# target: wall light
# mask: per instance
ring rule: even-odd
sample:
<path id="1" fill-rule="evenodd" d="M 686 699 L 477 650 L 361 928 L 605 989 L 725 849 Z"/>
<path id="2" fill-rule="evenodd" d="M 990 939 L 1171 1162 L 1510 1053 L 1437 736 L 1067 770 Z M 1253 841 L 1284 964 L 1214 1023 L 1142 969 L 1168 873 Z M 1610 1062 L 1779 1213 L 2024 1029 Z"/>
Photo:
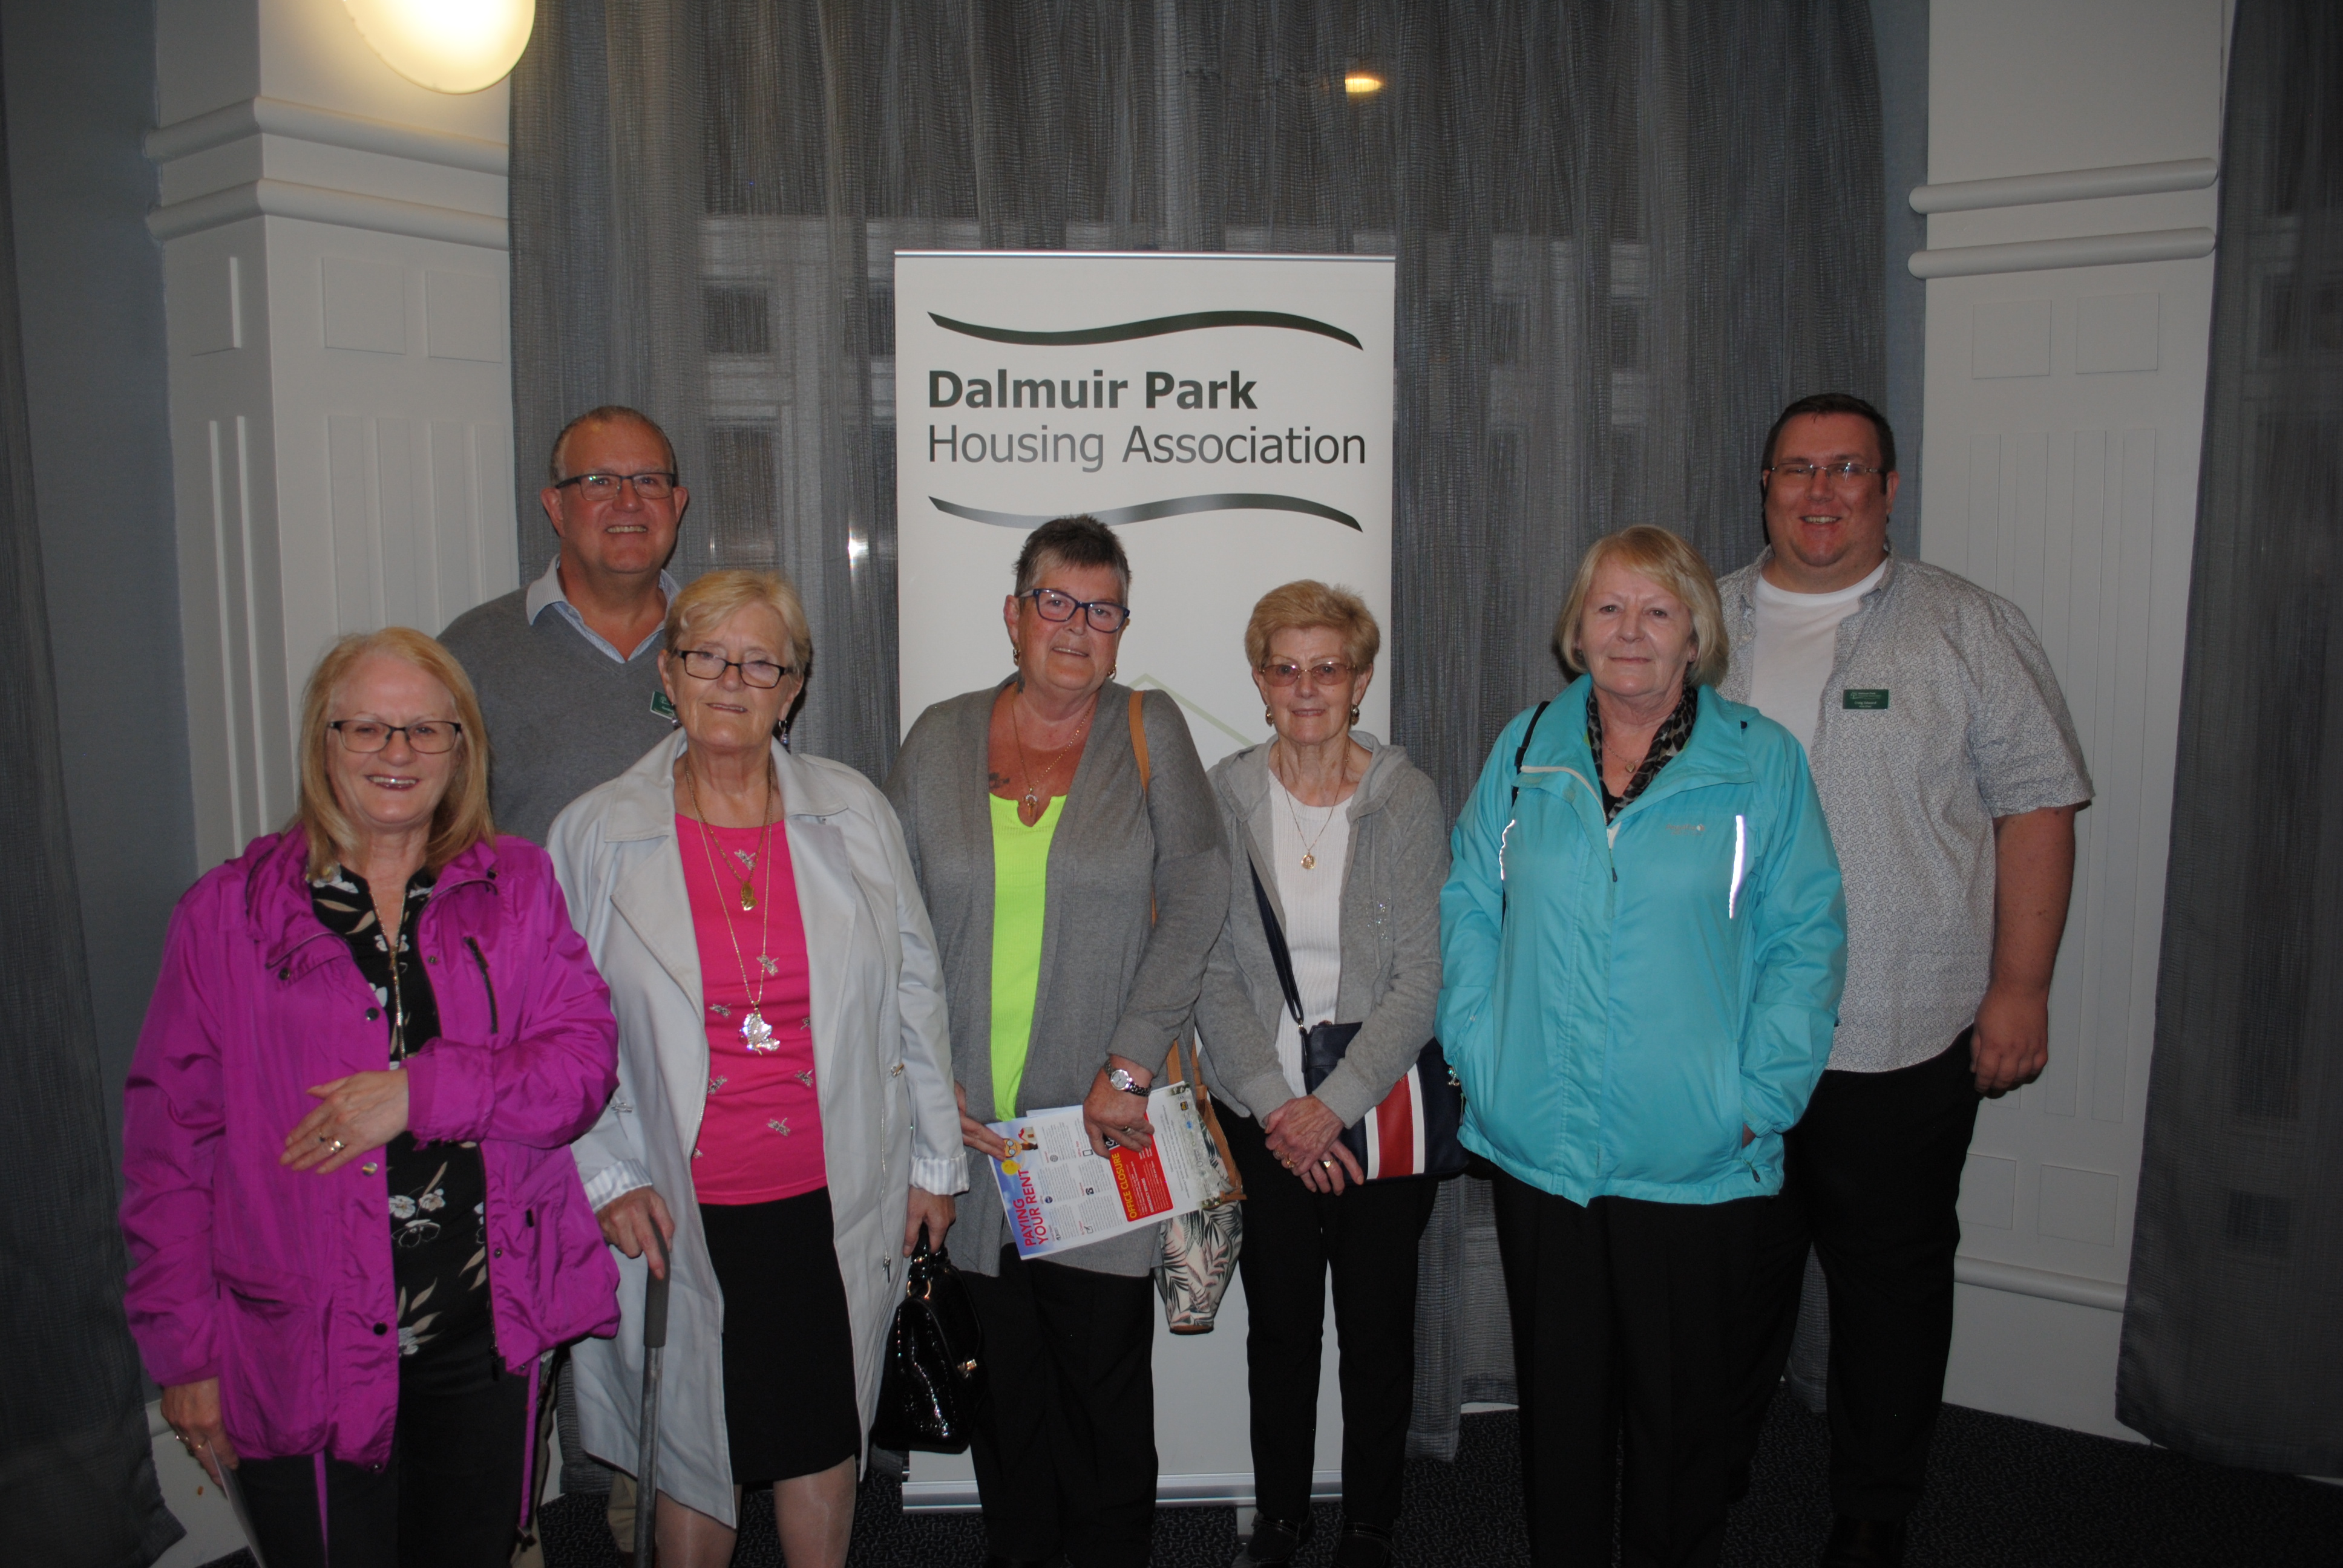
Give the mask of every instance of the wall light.
<path id="1" fill-rule="evenodd" d="M 1369 72 L 1354 71 L 1346 75 L 1344 82 L 1346 92 L 1353 97 L 1368 95 L 1381 91 L 1386 84 L 1381 76 Z"/>
<path id="2" fill-rule="evenodd" d="M 470 94 L 491 86 L 509 74 L 526 47 L 533 28 L 535 0 L 342 0 L 355 25 L 377 54 L 400 75 L 427 88 L 447 94 Z"/>

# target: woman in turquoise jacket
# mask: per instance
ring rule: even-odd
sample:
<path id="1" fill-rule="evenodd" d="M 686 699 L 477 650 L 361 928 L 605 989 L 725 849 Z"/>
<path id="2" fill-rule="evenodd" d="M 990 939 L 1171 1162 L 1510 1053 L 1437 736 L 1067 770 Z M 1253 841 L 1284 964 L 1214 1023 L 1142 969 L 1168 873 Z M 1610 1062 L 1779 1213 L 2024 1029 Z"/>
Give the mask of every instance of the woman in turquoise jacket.
<path id="1" fill-rule="evenodd" d="M 1622 1498 L 1624 1563 L 1715 1563 L 1726 1510 L 1732 1341 L 1762 1201 L 1781 1189 L 1783 1133 L 1797 1121 L 1827 1060 L 1844 976 L 1845 923 L 1839 869 L 1801 746 L 1784 728 L 1713 690 L 1729 651 L 1717 590 L 1698 552 L 1667 530 L 1640 526 L 1598 541 L 1585 556 L 1556 627 L 1556 642 L 1576 679 L 1558 697 L 1515 719 L 1500 738 L 1453 835 L 1453 869 L 1443 890 L 1440 1037 L 1466 1092 L 1463 1142 L 1493 1164 L 1497 1226 L 1511 1311 L 1530 1541 L 1536 1565 L 1611 1563 L 1614 1492 Z M 1624 1419 L 1626 1472 L 1618 1489 L 1614 1456 Z"/>

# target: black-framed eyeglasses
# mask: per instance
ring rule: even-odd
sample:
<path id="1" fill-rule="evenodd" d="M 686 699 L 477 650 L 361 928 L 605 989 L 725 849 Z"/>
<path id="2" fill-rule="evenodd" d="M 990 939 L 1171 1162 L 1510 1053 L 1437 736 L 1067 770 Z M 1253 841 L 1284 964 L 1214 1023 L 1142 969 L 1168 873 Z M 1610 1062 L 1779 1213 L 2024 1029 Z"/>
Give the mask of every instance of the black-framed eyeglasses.
<path id="1" fill-rule="evenodd" d="M 1018 597 L 1032 600 L 1038 613 L 1046 620 L 1061 623 L 1071 620 L 1077 610 L 1084 612 L 1091 628 L 1099 632 L 1111 634 L 1123 629 L 1131 618 L 1128 606 L 1112 601 L 1081 601 L 1055 589 L 1033 588 Z"/>
<path id="2" fill-rule="evenodd" d="M 1304 666 L 1289 661 L 1277 661 L 1260 666 L 1260 673 L 1270 685 L 1282 688 L 1293 685 L 1305 672 L 1317 686 L 1332 686 L 1346 681 L 1354 671 L 1355 666 L 1344 661 L 1325 659 Z"/>
<path id="3" fill-rule="evenodd" d="M 1865 476 L 1884 475 L 1887 469 L 1866 466 L 1851 459 L 1822 465 L 1802 462 L 1785 463 L 1768 467 L 1766 472 L 1794 481 L 1805 481 L 1818 474 L 1834 483 L 1844 482 Z"/>
<path id="4" fill-rule="evenodd" d="M 366 755 L 384 750 L 394 734 L 404 734 L 410 748 L 419 754 L 441 754 L 450 751 L 460 737 L 461 724 L 452 720 L 425 720 L 404 726 L 390 726 L 377 721 L 351 719 L 328 722 L 327 727 L 337 733 L 347 750 Z"/>
<path id="5" fill-rule="evenodd" d="M 673 471 L 647 471 L 632 474 L 618 474 L 597 471 L 574 476 L 556 481 L 555 488 L 577 487 L 584 497 L 598 500 L 616 500 L 624 486 L 631 484 L 639 498 L 648 501 L 669 499 L 680 477 Z"/>
<path id="6" fill-rule="evenodd" d="M 686 673 L 699 679 L 713 681 L 721 679 L 728 668 L 739 670 L 743 683 L 764 690 L 775 688 L 785 678 L 797 673 L 795 667 L 759 659 L 740 661 L 726 660 L 719 651 L 706 649 L 690 649 L 680 652 L 680 660 Z"/>

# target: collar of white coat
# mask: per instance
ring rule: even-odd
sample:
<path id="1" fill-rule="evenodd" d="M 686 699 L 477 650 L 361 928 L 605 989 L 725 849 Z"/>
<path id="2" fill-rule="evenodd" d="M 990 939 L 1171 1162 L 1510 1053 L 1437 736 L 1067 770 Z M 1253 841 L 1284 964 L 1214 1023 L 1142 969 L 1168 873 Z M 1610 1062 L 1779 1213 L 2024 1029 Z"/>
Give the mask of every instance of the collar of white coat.
<path id="1" fill-rule="evenodd" d="M 679 729 L 618 777 L 608 809 L 604 836 L 610 842 L 671 837 L 675 814 L 674 769 L 689 741 Z M 846 796 L 816 759 L 798 757 L 776 741 L 769 747 L 786 818 L 820 819 L 845 813 L 850 807 Z"/>

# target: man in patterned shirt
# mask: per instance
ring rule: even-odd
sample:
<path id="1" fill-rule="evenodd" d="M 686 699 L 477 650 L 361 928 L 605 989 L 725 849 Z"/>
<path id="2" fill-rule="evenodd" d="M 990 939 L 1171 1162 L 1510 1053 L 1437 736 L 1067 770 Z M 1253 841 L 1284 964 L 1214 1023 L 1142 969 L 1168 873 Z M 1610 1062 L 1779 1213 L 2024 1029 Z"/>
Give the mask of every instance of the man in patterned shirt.
<path id="1" fill-rule="evenodd" d="M 1906 1522 L 1920 1493 L 1951 1342 L 1959 1185 L 1980 1096 L 1998 1096 L 2038 1078 L 2048 1060 L 2048 995 L 2073 882 L 2076 814 L 2093 792 L 2064 699 L 2039 640 L 2018 608 L 1952 573 L 1891 552 L 1886 529 L 1898 485 L 1892 430 L 1872 406 L 1849 395 L 1824 394 L 1790 404 L 1769 434 L 1761 482 L 1769 548 L 1720 584 L 1733 648 L 1723 695 L 1754 705 L 1804 740 L 1845 879 L 1848 976 L 1828 1070 L 1787 1145 L 1787 1182 L 1774 1210 L 1751 1308 L 1753 1375 L 1745 1407 L 1750 1448 L 1788 1353 L 1809 1243 L 1829 1283 L 1831 1487 L 1837 1519 L 1820 1560 L 1825 1566 L 1901 1562 Z"/>

